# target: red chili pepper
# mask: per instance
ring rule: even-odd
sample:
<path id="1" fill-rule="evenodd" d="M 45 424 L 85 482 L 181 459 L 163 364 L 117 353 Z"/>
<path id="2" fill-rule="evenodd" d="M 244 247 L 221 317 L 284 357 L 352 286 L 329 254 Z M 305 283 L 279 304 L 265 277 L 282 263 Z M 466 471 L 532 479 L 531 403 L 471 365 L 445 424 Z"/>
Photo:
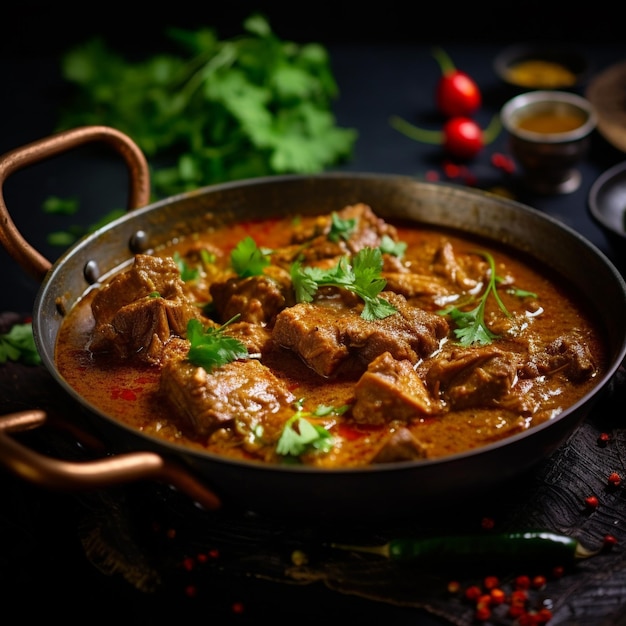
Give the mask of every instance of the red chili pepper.
<path id="1" fill-rule="evenodd" d="M 442 114 L 449 117 L 471 116 L 480 106 L 482 102 L 481 93 L 475 81 L 467 74 L 457 69 L 448 54 L 442 48 L 434 48 L 433 53 L 440 67 L 442 75 L 437 84 L 436 91 L 436 101 L 437 107 Z"/>
<path id="2" fill-rule="evenodd" d="M 453 117 L 445 123 L 442 130 L 432 130 L 420 128 L 397 116 L 392 116 L 390 123 L 394 128 L 408 137 L 421 142 L 441 145 L 450 156 L 463 160 L 469 160 L 475 157 L 485 146 L 493 141 L 501 129 L 499 116 L 495 115 L 487 128 L 483 131 L 475 121 L 467 117 Z"/>

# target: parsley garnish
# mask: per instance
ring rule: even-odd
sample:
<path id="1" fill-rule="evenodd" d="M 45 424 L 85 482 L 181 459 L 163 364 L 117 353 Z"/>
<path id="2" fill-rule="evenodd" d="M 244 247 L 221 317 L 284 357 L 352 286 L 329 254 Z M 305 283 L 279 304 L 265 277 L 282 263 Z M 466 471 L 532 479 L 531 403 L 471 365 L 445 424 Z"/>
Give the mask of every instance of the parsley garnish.
<path id="1" fill-rule="evenodd" d="M 476 344 L 487 345 L 499 337 L 488 328 L 484 316 L 487 299 L 490 295 L 494 297 L 499 307 L 507 317 L 511 315 L 501 300 L 497 290 L 498 279 L 496 275 L 494 257 L 487 252 L 477 252 L 488 261 L 490 267 L 489 280 L 485 289 L 478 301 L 478 305 L 470 311 L 464 311 L 457 305 L 438 311 L 442 315 L 449 315 L 456 325 L 454 332 L 460 343 L 465 346 Z"/>
<path id="2" fill-rule="evenodd" d="M 231 252 L 231 264 L 235 272 L 242 278 L 253 276 L 262 275 L 264 268 L 270 264 L 270 260 L 263 250 L 260 249 L 252 237 L 248 236 L 239 242 Z"/>
<path id="3" fill-rule="evenodd" d="M 381 252 L 400 258 L 403 257 L 406 251 L 407 245 L 405 242 L 397 242 L 392 239 L 389 235 L 382 235 L 380 246 Z"/>
<path id="4" fill-rule="evenodd" d="M 341 239 L 347 241 L 355 230 L 357 225 L 357 218 L 342 219 L 335 211 L 331 215 L 331 226 L 327 236 L 328 240 L 336 243 Z"/>
<path id="5" fill-rule="evenodd" d="M 326 453 L 332 448 L 333 442 L 332 436 L 327 429 L 320 425 L 311 423 L 306 416 L 320 416 L 343 413 L 348 407 L 341 407 L 337 408 L 321 406 L 313 413 L 302 411 L 302 401 L 297 401 L 296 406 L 296 413 L 288 419 L 284 426 L 276 448 L 277 455 L 297 457 L 306 452 L 315 451 Z"/>
<path id="6" fill-rule="evenodd" d="M 387 300 L 379 296 L 386 284 L 386 280 L 381 277 L 382 265 L 382 255 L 379 248 L 362 248 L 352 259 L 352 267 L 347 257 L 343 256 L 335 267 L 327 269 L 311 266 L 302 267 L 300 263 L 291 264 L 291 277 L 298 302 L 311 302 L 315 294 L 320 287 L 331 286 L 345 289 L 359 296 L 366 303 L 360 316 L 369 321 L 385 318 L 397 312 L 394 306 Z"/>
<path id="7" fill-rule="evenodd" d="M 5 363 L 9 360 L 12 361 L 20 361 L 28 365 L 37 365 L 41 363 L 41 359 L 37 351 L 34 340 L 31 323 L 14 324 L 8 333 L 0 334 L 0 363 Z"/>
<path id="8" fill-rule="evenodd" d="M 192 318 L 187 325 L 187 338 L 191 344 L 187 356 L 188 360 L 195 365 L 200 366 L 208 371 L 236 360 L 248 357 L 247 347 L 239 340 L 224 333 L 225 327 L 236 319 L 233 318 L 218 328 L 209 328 L 205 329 L 198 319 Z"/>

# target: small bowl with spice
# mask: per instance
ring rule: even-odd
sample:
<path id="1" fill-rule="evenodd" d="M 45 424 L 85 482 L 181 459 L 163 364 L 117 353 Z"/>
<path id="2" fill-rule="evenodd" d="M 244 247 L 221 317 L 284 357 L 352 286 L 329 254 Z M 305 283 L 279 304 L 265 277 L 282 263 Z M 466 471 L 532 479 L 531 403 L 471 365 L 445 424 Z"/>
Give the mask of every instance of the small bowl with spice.
<path id="1" fill-rule="evenodd" d="M 565 91 L 539 90 L 523 93 L 509 100 L 502 108 L 500 114 L 503 127 L 508 133 L 511 153 L 521 168 L 525 185 L 533 192 L 545 195 L 570 193 L 576 190 L 581 182 L 581 175 L 577 167 L 588 152 L 592 132 L 596 127 L 596 114 L 590 102 L 581 96 Z"/>
<path id="2" fill-rule="evenodd" d="M 586 57 L 575 49 L 564 47 L 543 46 L 536 44 L 518 44 L 505 49 L 494 59 L 494 69 L 496 73 L 505 83 L 519 90 L 567 90 L 579 87 L 587 77 L 589 69 Z"/>

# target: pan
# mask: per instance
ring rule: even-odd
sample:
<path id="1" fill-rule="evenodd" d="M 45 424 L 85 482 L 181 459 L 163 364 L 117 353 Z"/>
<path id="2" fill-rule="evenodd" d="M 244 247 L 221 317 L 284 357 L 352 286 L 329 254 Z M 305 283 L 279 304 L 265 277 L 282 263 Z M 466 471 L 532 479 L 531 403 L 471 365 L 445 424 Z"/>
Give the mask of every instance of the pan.
<path id="1" fill-rule="evenodd" d="M 42 455 L 28 448 L 14 433 L 44 425 L 46 414 L 37 409 L 4 416 L 0 421 L 0 462 L 24 479 L 57 489 L 95 489 L 146 479 L 169 484 L 203 508 L 229 507 L 273 515 L 338 519 L 359 516 L 414 516 L 438 504 L 459 501 L 524 474 L 562 445 L 590 411 L 620 365 L 626 352 L 626 286 L 619 272 L 605 256 L 580 234 L 531 207 L 482 191 L 390 174 L 332 172 L 308 176 L 274 176 L 219 184 L 149 203 L 149 171 L 143 154 L 128 136 L 108 127 L 94 126 L 66 131 L 9 152 L 0 158 L 0 186 L 10 174 L 31 164 L 90 142 L 106 142 L 125 160 L 130 176 L 129 213 L 80 240 L 52 264 L 26 242 L 15 226 L 0 196 L 1 243 L 22 268 L 41 282 L 33 310 L 33 334 L 43 364 L 63 391 L 77 402 L 77 411 L 64 417 L 75 427 L 96 435 L 108 452 L 100 459 L 75 464 Z M 116 420 L 89 404 L 67 384 L 55 366 L 55 342 L 65 315 L 91 287 L 131 260 L 134 256 L 202 226 L 213 214 L 228 222 L 262 216 L 325 213 L 353 203 L 366 202 L 384 218 L 403 218 L 429 225 L 449 227 L 503 243 L 530 256 L 570 283 L 591 304 L 606 335 L 610 362 L 593 390 L 560 415 L 531 429 L 477 449 L 437 459 L 391 463 L 352 469 L 323 469 L 300 466 L 274 466 L 229 459 L 150 437 Z"/>

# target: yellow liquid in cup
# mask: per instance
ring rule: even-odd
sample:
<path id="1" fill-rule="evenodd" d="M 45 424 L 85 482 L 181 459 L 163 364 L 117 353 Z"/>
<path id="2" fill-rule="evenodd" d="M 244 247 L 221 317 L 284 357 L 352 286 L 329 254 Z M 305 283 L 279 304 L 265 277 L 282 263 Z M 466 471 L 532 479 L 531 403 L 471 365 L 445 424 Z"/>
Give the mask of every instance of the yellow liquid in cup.
<path id="1" fill-rule="evenodd" d="M 545 134 L 563 133 L 577 129 L 585 123 L 586 117 L 582 114 L 571 112 L 542 112 L 531 115 L 520 120 L 517 125 L 520 129 L 533 132 Z"/>

